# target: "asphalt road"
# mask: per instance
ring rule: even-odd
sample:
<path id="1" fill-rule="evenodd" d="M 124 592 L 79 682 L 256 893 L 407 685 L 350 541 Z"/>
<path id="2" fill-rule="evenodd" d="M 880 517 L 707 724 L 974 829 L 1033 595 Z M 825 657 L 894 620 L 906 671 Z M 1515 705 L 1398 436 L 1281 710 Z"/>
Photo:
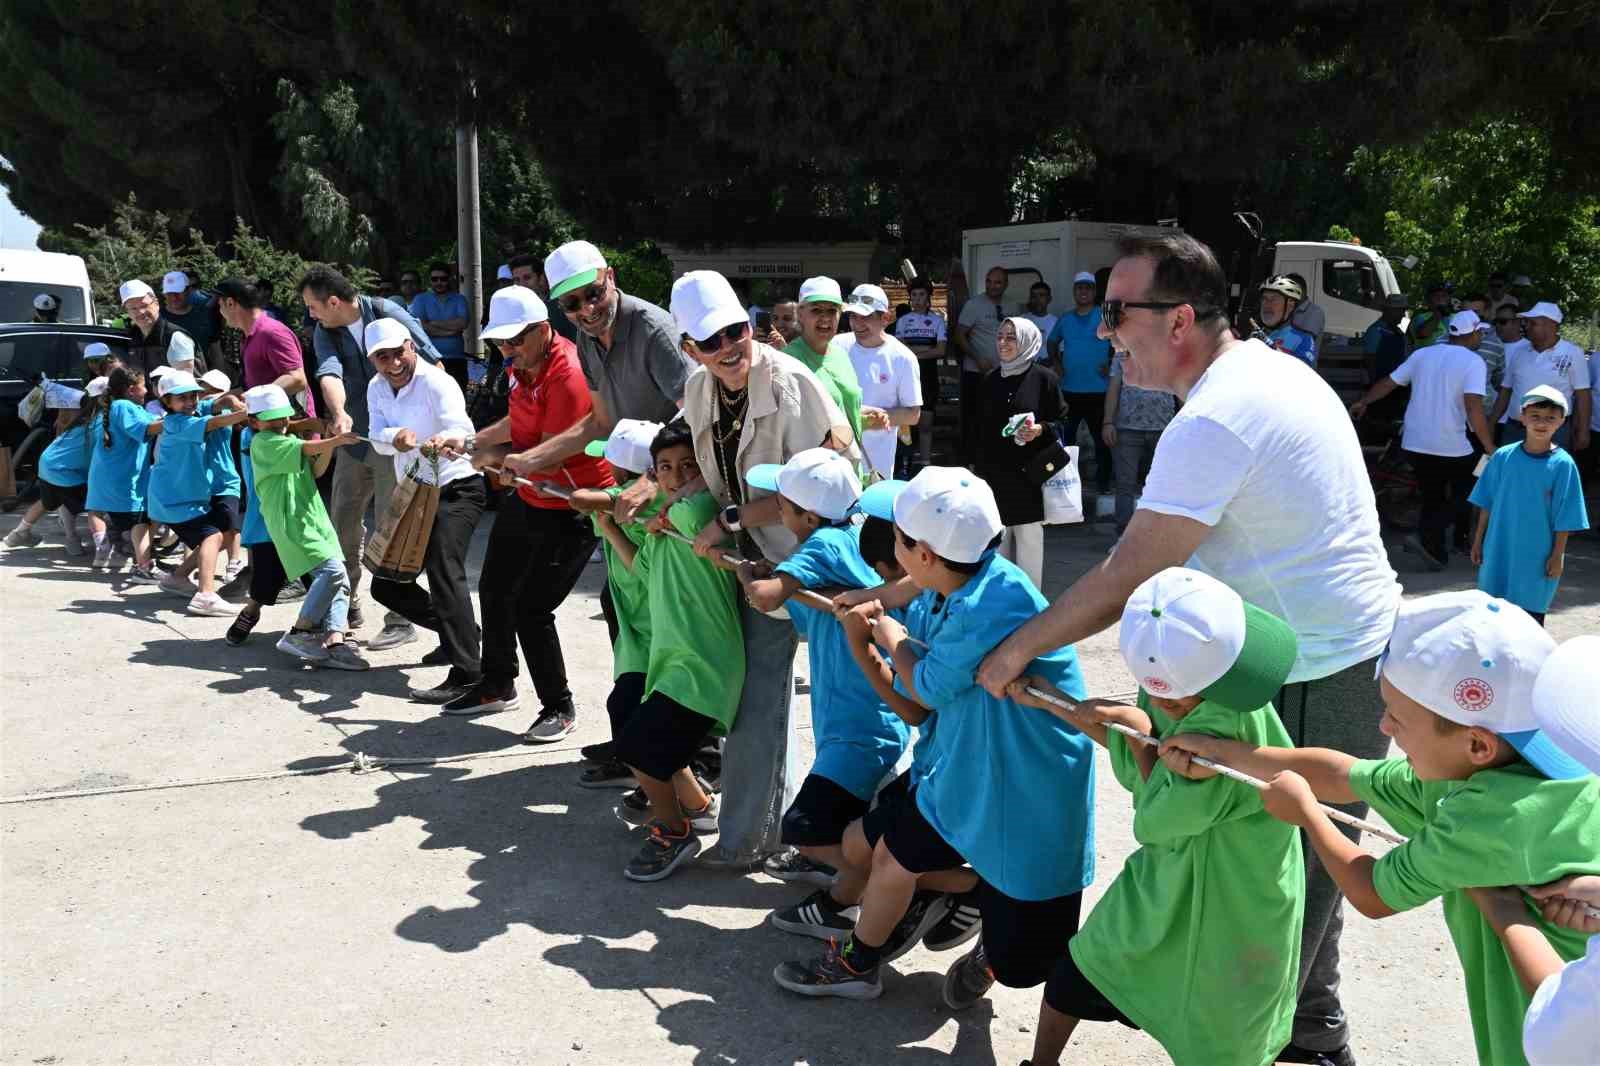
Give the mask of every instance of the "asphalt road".
<path id="1" fill-rule="evenodd" d="M 270 608 L 250 644 L 233 650 L 220 639 L 229 620 L 187 617 L 180 600 L 148 587 L 128 591 L 64 557 L 49 519 L 45 546 L 0 555 L 0 790 L 4 795 L 183 782 L 323 766 L 355 752 L 381 757 L 482 756 L 470 762 L 360 774 L 342 772 L 0 806 L 0 1056 L 6 1063 L 575 1063 L 1017 1063 L 1029 1053 L 1040 993 L 1002 989 L 965 1014 L 952 1015 L 937 1000 L 944 970 L 957 957 L 916 950 L 894 964 L 876 1003 L 799 1000 L 771 984 L 771 967 L 817 947 L 764 926 L 765 914 L 806 891 L 765 878 L 687 869 L 655 886 L 630 883 L 620 873 L 635 844 L 609 810 L 617 794 L 576 789 L 579 745 L 604 738 L 610 655 L 596 600 L 602 569 L 592 565 L 559 616 L 580 708 L 579 730 L 560 745 L 534 750 L 517 739 L 535 713 L 525 676 L 523 710 L 463 722 L 405 700 L 406 684 L 441 673 L 416 665 L 432 639 L 373 656 L 376 669 L 365 675 L 301 668 L 272 648 L 294 607 Z M 1349 913 L 1344 944 L 1344 993 L 1362 1063 L 1470 1062 L 1473 1048 L 1458 969 L 1437 906 L 1374 923 Z M 1559 637 L 1600 629 L 1600 554 L 1588 540 L 1574 547 L 1550 628 Z M 1132 847 L 1127 795 L 1102 771 L 1097 800 L 1098 897 Z M 1084 1025 L 1069 1052 L 1072 1061 L 1110 1064 L 1166 1061 L 1149 1038 L 1116 1025 Z M 1076 526 L 1049 530 L 1047 590 L 1057 593 L 1111 546 L 1106 533 Z M 1132 688 L 1108 632 L 1078 648 L 1094 692 Z M 1441 575 L 1404 574 L 1411 593 L 1470 586 L 1472 571 L 1460 564 Z"/>

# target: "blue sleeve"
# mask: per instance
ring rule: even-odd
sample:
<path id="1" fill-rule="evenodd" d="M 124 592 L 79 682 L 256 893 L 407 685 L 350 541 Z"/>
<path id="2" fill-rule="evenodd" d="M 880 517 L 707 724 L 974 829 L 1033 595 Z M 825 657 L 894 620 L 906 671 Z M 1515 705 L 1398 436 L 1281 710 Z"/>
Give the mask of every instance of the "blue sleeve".
<path id="1" fill-rule="evenodd" d="M 1046 340 L 1047 345 L 1052 342 L 1063 343 L 1065 338 L 1064 329 L 1067 319 L 1066 314 L 1059 316 L 1057 321 L 1053 326 Z M 1068 314 L 1073 313 L 1069 311 Z"/>
<path id="2" fill-rule="evenodd" d="M 1037 613 L 1034 604 L 1023 595 L 986 595 L 980 605 L 974 597 L 948 607 L 949 615 L 934 637 L 913 675 L 913 683 L 922 703 L 932 707 L 945 706 L 976 686 L 975 675 L 984 658 L 1008 635 Z M 1003 586 L 994 586 L 996 593 L 1007 591 Z"/>
<path id="3" fill-rule="evenodd" d="M 833 546 L 825 542 L 820 535 L 812 535 L 798 545 L 794 552 L 774 569 L 776 573 L 788 575 L 798 581 L 802 587 L 810 588 L 821 587 L 829 583 L 829 576 L 836 567 L 836 552 Z"/>
<path id="4" fill-rule="evenodd" d="M 206 418 L 177 415 L 168 415 L 162 435 L 176 440 L 194 443 L 203 443 L 206 432 Z"/>
<path id="5" fill-rule="evenodd" d="M 111 428 L 113 433 L 137 440 L 143 440 L 148 426 L 154 419 L 141 407 L 129 401 L 113 402 L 111 413 Z"/>
<path id="6" fill-rule="evenodd" d="M 1363 334 L 1363 352 L 1368 355 L 1376 355 L 1378 351 L 1379 329 L 1378 323 L 1374 322 Z"/>
<path id="7" fill-rule="evenodd" d="M 1552 527 L 1555 532 L 1571 532 L 1587 530 L 1589 526 L 1579 471 L 1576 463 L 1569 454 L 1563 453 L 1560 457 L 1562 462 L 1553 487 L 1552 502 Z"/>
<path id="8" fill-rule="evenodd" d="M 313 330 L 313 350 L 316 360 L 316 374 L 319 378 L 325 376 L 343 377 L 344 370 L 338 351 L 329 330 L 319 324 Z"/>
<path id="9" fill-rule="evenodd" d="M 432 340 L 422 328 L 416 317 L 397 302 L 385 299 L 374 299 L 373 304 L 378 317 L 389 318 L 398 321 L 406 327 L 420 356 L 437 365 L 441 357 Z"/>
<path id="10" fill-rule="evenodd" d="M 1469 503 L 1485 510 L 1493 510 L 1501 469 L 1504 465 L 1503 452 L 1499 451 L 1490 456 L 1483 472 L 1469 495 Z"/>

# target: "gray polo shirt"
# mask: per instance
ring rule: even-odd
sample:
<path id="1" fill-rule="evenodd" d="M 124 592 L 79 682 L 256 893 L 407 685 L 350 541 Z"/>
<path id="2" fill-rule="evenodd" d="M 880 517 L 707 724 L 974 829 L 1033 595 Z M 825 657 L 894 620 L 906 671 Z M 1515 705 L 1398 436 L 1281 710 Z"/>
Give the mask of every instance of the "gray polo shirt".
<path id="1" fill-rule="evenodd" d="M 665 423 L 676 416 L 686 380 L 695 365 L 680 349 L 676 325 L 670 314 L 662 308 L 618 291 L 619 305 L 610 351 L 604 350 L 596 339 L 580 329 L 577 349 L 588 388 L 599 393 L 612 420 L 626 418 Z"/>

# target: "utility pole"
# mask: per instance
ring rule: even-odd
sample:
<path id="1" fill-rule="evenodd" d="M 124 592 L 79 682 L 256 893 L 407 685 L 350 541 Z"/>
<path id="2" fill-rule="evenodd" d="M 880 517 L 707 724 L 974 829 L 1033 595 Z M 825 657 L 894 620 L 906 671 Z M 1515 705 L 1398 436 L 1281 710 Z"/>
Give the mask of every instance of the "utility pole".
<path id="1" fill-rule="evenodd" d="M 464 285 L 468 311 L 464 343 L 466 354 L 475 358 L 481 356 L 480 325 L 483 307 L 482 267 L 480 224 L 479 168 L 475 111 L 475 88 L 470 82 L 456 130 L 456 167 L 458 214 L 458 269 Z"/>

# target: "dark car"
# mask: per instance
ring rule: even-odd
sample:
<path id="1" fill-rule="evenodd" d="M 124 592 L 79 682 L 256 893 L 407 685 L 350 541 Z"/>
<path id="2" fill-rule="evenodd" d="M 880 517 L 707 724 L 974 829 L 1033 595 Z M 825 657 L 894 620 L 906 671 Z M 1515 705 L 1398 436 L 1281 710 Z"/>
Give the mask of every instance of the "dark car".
<path id="1" fill-rule="evenodd" d="M 32 480 L 32 469 L 50 436 L 50 422 L 41 418 L 41 426 L 31 430 L 18 416 L 18 403 L 45 377 L 81 388 L 85 369 L 83 350 L 96 341 L 106 343 L 115 355 L 127 356 L 128 336 L 122 330 L 82 324 L 63 323 L 47 324 L 13 323 L 0 325 L 0 445 L 13 448 L 13 460 L 19 487 Z"/>

